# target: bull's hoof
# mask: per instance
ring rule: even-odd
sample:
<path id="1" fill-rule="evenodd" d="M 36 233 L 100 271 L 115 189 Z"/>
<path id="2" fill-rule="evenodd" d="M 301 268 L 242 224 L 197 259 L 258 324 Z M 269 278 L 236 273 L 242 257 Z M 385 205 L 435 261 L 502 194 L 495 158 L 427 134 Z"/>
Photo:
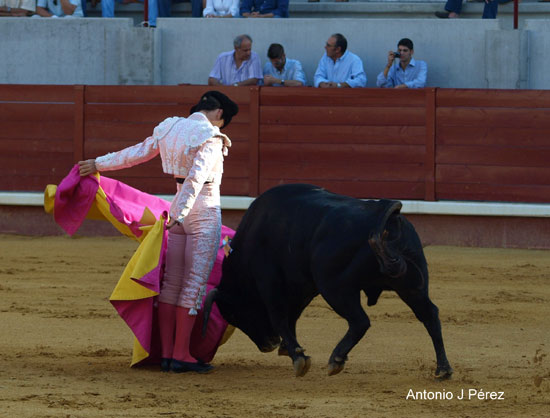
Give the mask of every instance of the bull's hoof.
<path id="1" fill-rule="evenodd" d="M 293 365 L 296 377 L 303 377 L 309 370 L 311 366 L 311 360 L 309 356 L 300 356 L 295 360 L 293 361 Z"/>
<path id="2" fill-rule="evenodd" d="M 453 370 L 450 365 L 448 365 L 444 367 L 437 367 L 436 371 L 435 372 L 435 378 L 439 380 L 445 380 L 451 378 L 452 374 L 453 374 Z"/>
<path id="3" fill-rule="evenodd" d="M 331 376 L 338 374 L 340 372 L 344 369 L 345 363 L 346 362 L 333 362 L 328 364 L 328 375 Z"/>

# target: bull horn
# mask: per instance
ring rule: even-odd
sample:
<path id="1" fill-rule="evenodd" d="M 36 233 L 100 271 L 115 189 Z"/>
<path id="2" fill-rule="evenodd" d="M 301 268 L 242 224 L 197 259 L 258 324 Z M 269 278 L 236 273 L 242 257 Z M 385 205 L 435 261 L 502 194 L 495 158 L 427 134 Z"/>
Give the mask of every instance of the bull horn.
<path id="1" fill-rule="evenodd" d="M 389 234 L 385 228 L 387 222 L 391 215 L 399 213 L 402 207 L 401 201 L 390 201 L 384 200 L 380 202 L 386 206 L 383 216 L 380 218 L 378 226 L 371 234 L 368 241 L 379 263 L 381 273 L 386 274 L 393 278 L 401 277 L 407 272 L 407 265 L 401 254 L 397 251 L 393 250 L 388 244 L 387 238 Z"/>
<path id="2" fill-rule="evenodd" d="M 207 295 L 205 299 L 203 311 L 203 318 L 202 337 L 205 337 L 209 318 L 212 307 L 212 305 L 216 298 L 218 294 L 218 289 L 214 287 Z"/>

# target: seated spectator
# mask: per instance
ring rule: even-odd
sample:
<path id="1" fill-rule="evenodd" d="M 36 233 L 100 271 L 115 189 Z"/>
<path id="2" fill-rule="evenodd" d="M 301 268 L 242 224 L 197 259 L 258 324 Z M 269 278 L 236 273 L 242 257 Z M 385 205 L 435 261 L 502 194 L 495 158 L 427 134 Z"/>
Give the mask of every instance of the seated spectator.
<path id="1" fill-rule="evenodd" d="M 36 15 L 43 17 L 50 17 L 54 18 L 63 17 L 69 18 L 74 17 L 83 17 L 83 13 L 81 0 L 37 0 Z"/>
<path id="2" fill-rule="evenodd" d="M 171 17 L 171 8 L 172 2 L 180 3 L 185 0 L 157 0 L 158 4 L 158 17 Z M 205 0 L 190 0 L 192 9 L 192 17 L 203 17 L 203 9 L 205 6 Z"/>
<path id="3" fill-rule="evenodd" d="M 251 51 L 252 45 L 252 38 L 248 35 L 244 34 L 237 36 L 234 40 L 234 50 L 222 53 L 217 57 L 215 64 L 208 78 L 208 85 L 230 85 L 237 86 L 256 85 L 262 77 L 262 70 L 259 58 L 256 53 Z"/>
<path id="4" fill-rule="evenodd" d="M 240 10 L 240 16 L 248 18 L 289 18 L 288 10 L 289 0 L 242 0 Z"/>
<path id="5" fill-rule="evenodd" d="M 264 76 L 263 81 L 265 86 L 302 86 L 306 84 L 305 75 L 300 62 L 292 59 L 287 59 L 282 45 L 273 42 L 270 46 L 267 53 L 269 60 L 265 65 L 263 71 Z"/>
<path id="6" fill-rule="evenodd" d="M 314 76 L 314 86 L 322 88 L 361 87 L 365 87 L 367 82 L 367 77 L 361 59 L 356 55 L 347 50 L 347 39 L 342 35 L 338 33 L 332 35 L 327 41 L 325 47 L 326 52 L 321 59 Z"/>
<path id="7" fill-rule="evenodd" d="M 427 64 L 423 61 L 417 61 L 412 58 L 414 52 L 413 43 L 409 38 L 403 38 L 398 43 L 397 47 L 399 56 L 397 58 L 395 52 L 389 51 L 387 64 L 385 68 L 377 77 L 377 87 L 400 88 L 422 88 L 426 86 L 427 70 Z M 399 57 L 399 62 L 394 61 Z"/>
<path id="8" fill-rule="evenodd" d="M 7 17 L 9 16 L 14 17 L 21 17 L 30 16 L 34 14 L 36 10 L 36 0 L 0 0 L 0 17 L 4 16 Z"/>
<path id="9" fill-rule="evenodd" d="M 239 0 L 206 0 L 206 6 L 202 12 L 204 17 L 211 18 L 230 18 L 239 16 Z"/>
<path id="10" fill-rule="evenodd" d="M 451 19 L 460 17 L 462 6 L 462 0 L 447 0 L 445 6 L 445 11 L 443 12 L 439 11 L 435 12 L 436 17 L 445 19 L 449 18 Z M 483 12 L 482 19 L 496 19 L 498 11 L 498 4 L 504 4 L 509 2 L 511 0 L 474 0 L 485 3 Z"/>
<path id="11" fill-rule="evenodd" d="M 152 27 L 156 27 L 156 20 L 159 14 L 159 6 L 157 0 L 149 0 L 148 5 L 148 25 Z M 101 0 L 102 17 L 106 17 L 110 18 L 115 17 L 115 0 Z M 144 2 L 144 0 L 116 0 L 117 3 L 122 4 L 126 4 L 138 2 Z"/>

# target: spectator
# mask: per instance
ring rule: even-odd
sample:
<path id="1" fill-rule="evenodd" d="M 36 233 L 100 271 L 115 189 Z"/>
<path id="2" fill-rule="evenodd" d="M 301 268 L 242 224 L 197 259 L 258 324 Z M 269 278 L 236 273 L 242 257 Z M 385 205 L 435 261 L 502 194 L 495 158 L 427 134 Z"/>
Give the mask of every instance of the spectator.
<path id="1" fill-rule="evenodd" d="M 0 0 L 0 17 L 4 16 L 21 17 L 30 16 L 34 14 L 36 10 L 36 0 Z"/>
<path id="2" fill-rule="evenodd" d="M 240 10 L 240 16 L 248 18 L 289 18 L 288 10 L 289 0 L 242 0 Z"/>
<path id="3" fill-rule="evenodd" d="M 232 85 L 237 86 L 256 85 L 262 77 L 262 70 L 259 58 L 256 53 L 251 51 L 252 47 L 252 38 L 248 35 L 244 34 L 237 36 L 234 40 L 234 51 L 225 52 L 220 54 L 217 58 L 214 66 L 209 75 L 208 81 L 208 85 Z"/>
<path id="4" fill-rule="evenodd" d="M 272 43 L 269 48 L 267 54 L 270 62 L 266 63 L 263 70 L 264 77 L 263 81 L 265 86 L 302 86 L 306 84 L 305 75 L 300 62 L 292 59 L 287 59 L 282 45 L 276 43 Z"/>
<path id="5" fill-rule="evenodd" d="M 83 13 L 81 0 L 37 0 L 36 15 L 43 17 L 50 17 L 54 18 L 61 17 L 65 17 L 69 18 L 74 17 L 83 17 Z"/>
<path id="6" fill-rule="evenodd" d="M 399 63 L 395 62 L 396 54 L 392 50 L 388 54 L 388 61 L 386 67 L 377 77 L 377 87 L 400 88 L 421 88 L 425 87 L 427 75 L 427 64 L 423 61 L 417 61 L 412 58 L 414 52 L 413 43 L 409 38 L 403 38 L 398 43 L 397 47 L 399 55 Z"/>
<path id="7" fill-rule="evenodd" d="M 171 17 L 171 7 L 173 0 L 158 0 L 158 17 Z M 205 0 L 190 0 L 192 9 L 192 17 L 203 17 L 203 11 Z M 180 3 L 185 0 L 174 0 L 174 2 Z"/>
<path id="8" fill-rule="evenodd" d="M 347 40 L 343 35 L 336 33 L 331 36 L 326 43 L 325 48 L 326 51 L 320 61 L 314 76 L 314 86 L 323 88 L 358 87 L 365 87 L 367 82 L 367 78 L 361 59 L 356 55 L 347 50 Z"/>
<path id="9" fill-rule="evenodd" d="M 206 6 L 203 11 L 203 16 L 209 18 L 230 18 L 239 16 L 239 0 L 206 0 Z"/>
<path id="10" fill-rule="evenodd" d="M 445 7 L 445 11 L 442 12 L 440 11 L 435 12 L 436 17 L 445 19 L 448 18 L 459 18 L 460 16 L 462 5 L 462 0 L 447 0 Z M 495 19 L 497 15 L 499 3 L 504 4 L 509 2 L 511 0 L 484 0 L 485 3 L 483 12 L 482 17 L 484 19 Z M 484 1 L 482 0 L 475 0 L 480 2 Z"/>
<path id="11" fill-rule="evenodd" d="M 159 14 L 159 6 L 157 0 L 149 0 L 148 5 L 148 25 L 152 27 L 156 27 L 156 20 Z M 102 17 L 106 17 L 110 18 L 115 17 L 115 0 L 101 0 L 102 13 Z M 138 2 L 138 0 L 116 0 L 117 3 L 122 4 L 126 4 Z M 139 0 L 139 2 L 144 2 L 144 0 Z"/>

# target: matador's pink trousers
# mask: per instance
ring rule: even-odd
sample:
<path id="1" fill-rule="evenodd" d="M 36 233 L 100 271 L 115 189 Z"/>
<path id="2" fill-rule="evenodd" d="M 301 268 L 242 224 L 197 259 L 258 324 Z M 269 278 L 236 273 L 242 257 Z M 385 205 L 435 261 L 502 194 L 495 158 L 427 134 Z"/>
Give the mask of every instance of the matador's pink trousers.
<path id="1" fill-rule="evenodd" d="M 169 230 L 166 257 L 165 271 L 159 298 L 159 321 L 161 340 L 162 357 L 168 359 L 174 359 L 187 362 L 196 362 L 189 350 L 191 331 L 206 288 L 207 281 L 210 275 L 216 256 L 220 240 L 221 230 L 220 185 L 215 183 L 205 183 L 191 210 L 184 220 L 183 224 L 174 226 Z M 182 185 L 178 184 L 178 192 Z"/>
<path id="2" fill-rule="evenodd" d="M 191 210 L 184 220 L 183 225 L 176 225 L 169 230 L 164 277 L 159 298 L 159 302 L 189 308 L 191 313 L 200 308 L 206 287 L 216 256 L 220 240 L 221 229 L 220 186 L 214 183 L 205 183 Z"/>

